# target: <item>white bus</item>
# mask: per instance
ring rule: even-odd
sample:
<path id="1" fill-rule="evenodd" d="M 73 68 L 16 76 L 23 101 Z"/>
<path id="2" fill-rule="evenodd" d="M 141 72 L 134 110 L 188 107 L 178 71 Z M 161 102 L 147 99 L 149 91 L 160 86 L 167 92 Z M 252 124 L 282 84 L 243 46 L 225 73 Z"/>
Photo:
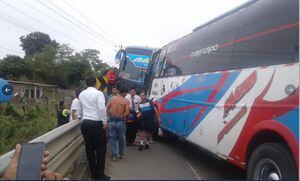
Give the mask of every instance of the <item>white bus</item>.
<path id="1" fill-rule="evenodd" d="M 299 162 L 299 16 L 299 0 L 253 0 L 205 24 L 194 29 L 192 33 L 166 45 L 152 56 L 153 65 L 150 95 L 153 99 L 160 113 L 162 120 L 159 126 L 163 131 L 171 133 L 202 148 L 218 157 L 247 170 L 248 179 L 294 180 L 298 178 Z"/>

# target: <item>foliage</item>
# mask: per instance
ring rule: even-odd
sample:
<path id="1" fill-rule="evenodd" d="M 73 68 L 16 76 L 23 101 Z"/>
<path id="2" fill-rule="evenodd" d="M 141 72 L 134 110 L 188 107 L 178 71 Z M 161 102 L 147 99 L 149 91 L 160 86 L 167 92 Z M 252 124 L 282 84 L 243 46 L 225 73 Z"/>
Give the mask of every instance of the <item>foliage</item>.
<path id="1" fill-rule="evenodd" d="M 50 45 L 56 48 L 58 45 L 58 44 L 55 40 L 51 40 L 49 36 L 49 35 L 46 34 L 41 32 L 34 32 L 27 35 L 22 36 L 20 37 L 21 45 L 22 48 L 25 52 L 26 56 L 31 56 L 41 51 L 46 45 Z"/>
<path id="2" fill-rule="evenodd" d="M 99 56 L 100 52 L 100 51 L 92 49 L 86 49 L 81 52 L 81 58 L 86 61 L 89 62 L 90 66 L 91 66 L 93 71 L 97 72 L 100 70 L 98 69 L 107 68 L 110 67 L 102 61 Z"/>
<path id="3" fill-rule="evenodd" d="M 10 116 L 15 119 L 19 120 L 21 119 L 21 115 L 16 111 L 15 110 L 11 104 L 9 103 L 8 102 L 4 108 L 3 113 L 4 116 Z"/>
<path id="4" fill-rule="evenodd" d="M 0 63 L 0 71 L 5 77 L 9 77 L 10 79 L 17 80 L 21 78 L 22 76 L 31 77 L 31 69 L 27 63 L 20 57 L 15 55 L 7 55 Z"/>
<path id="5" fill-rule="evenodd" d="M 100 59 L 100 51 L 93 49 L 85 49 L 79 53 L 74 51 L 68 44 L 58 44 L 55 40 L 51 40 L 49 35 L 39 32 L 34 32 L 20 37 L 22 47 L 26 54 L 24 59 L 17 56 L 9 55 L 0 62 L 0 76 L 7 79 L 31 81 L 36 82 L 57 85 L 62 88 L 68 89 L 69 88 L 74 88 L 82 84 L 80 83 L 88 77 L 86 76 L 96 76 L 102 71 L 111 68 Z"/>
<path id="6" fill-rule="evenodd" d="M 90 70 L 90 65 L 85 61 L 81 61 L 75 58 L 76 59 L 72 59 L 72 61 L 65 62 L 61 65 L 64 65 L 62 66 L 65 71 L 65 75 L 69 84 L 76 86 L 79 86 L 80 84 L 80 80 L 84 80 L 87 76 Z"/>
<path id="7" fill-rule="evenodd" d="M 20 105 L 9 105 L 9 109 L 13 109 L 13 112 L 15 112 L 22 117 L 17 119 L 11 114 L 8 115 L 3 113 L 5 111 L 5 107 L 3 112 L 0 109 L 1 114 L 0 115 L 0 155 L 14 148 L 17 143 L 24 143 L 37 137 L 55 128 L 56 124 L 56 118 L 55 113 L 54 106 L 48 106 L 50 107 L 48 111 L 45 105 L 39 105 L 38 108 L 35 106 L 30 106 L 26 111 L 24 115 L 21 110 Z"/>
<path id="8" fill-rule="evenodd" d="M 60 44 L 57 49 L 55 57 L 55 63 L 58 64 L 68 61 L 70 61 L 72 59 L 74 51 L 74 49 L 73 49 L 67 44 Z"/>

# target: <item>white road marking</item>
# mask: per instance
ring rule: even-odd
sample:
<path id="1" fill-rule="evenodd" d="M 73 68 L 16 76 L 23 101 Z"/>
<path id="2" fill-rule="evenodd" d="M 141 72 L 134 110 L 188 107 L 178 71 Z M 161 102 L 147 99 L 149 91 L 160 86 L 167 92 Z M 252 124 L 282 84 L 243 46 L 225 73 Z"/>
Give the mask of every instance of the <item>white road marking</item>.
<path id="1" fill-rule="evenodd" d="M 189 167 L 197 179 L 198 180 L 203 180 L 201 178 L 194 168 L 190 163 L 188 163 L 190 162 L 185 159 L 186 162 Z"/>
<path id="2" fill-rule="evenodd" d="M 194 175 L 197 179 L 198 180 L 202 180 L 202 179 L 197 172 L 190 162 L 185 158 L 183 153 L 182 152 L 178 146 L 177 148 L 177 152 L 179 152 L 183 157 L 185 161 L 189 167 L 191 171 L 192 171 Z"/>

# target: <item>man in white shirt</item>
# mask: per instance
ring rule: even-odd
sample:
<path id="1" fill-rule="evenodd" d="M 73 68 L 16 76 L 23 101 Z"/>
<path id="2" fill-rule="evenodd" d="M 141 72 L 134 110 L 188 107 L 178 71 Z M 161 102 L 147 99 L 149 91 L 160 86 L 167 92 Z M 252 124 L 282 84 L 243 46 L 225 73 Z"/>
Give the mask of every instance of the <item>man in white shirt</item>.
<path id="1" fill-rule="evenodd" d="M 76 90 L 75 93 L 75 98 L 72 102 L 71 107 L 70 111 L 71 109 L 70 121 L 76 120 L 77 119 L 81 119 L 82 111 L 82 110 L 79 100 L 79 95 L 81 92 L 80 90 Z"/>
<path id="2" fill-rule="evenodd" d="M 95 87 L 96 85 L 96 78 L 92 77 L 88 77 L 86 81 L 87 89 L 81 92 L 79 96 L 79 100 L 82 107 L 82 113 L 83 111 L 82 117 L 83 121 L 81 127 L 81 131 L 85 141 L 86 153 L 91 173 L 92 179 L 108 180 L 111 178 L 104 174 L 105 161 L 106 147 L 107 141 L 105 129 L 107 128 L 107 119 L 105 103 L 105 98 L 102 92 L 97 90 Z"/>
<path id="3" fill-rule="evenodd" d="M 135 88 L 131 88 L 133 89 L 130 89 L 130 94 L 126 95 L 125 99 L 126 98 L 129 101 L 130 113 L 127 123 L 126 128 L 126 140 L 127 146 L 131 146 L 133 145 L 136 138 L 137 131 L 139 128 L 139 123 L 136 116 L 138 111 L 139 111 L 139 107 L 138 107 L 141 101 L 141 99 L 137 94 L 136 96 L 136 92 Z"/>

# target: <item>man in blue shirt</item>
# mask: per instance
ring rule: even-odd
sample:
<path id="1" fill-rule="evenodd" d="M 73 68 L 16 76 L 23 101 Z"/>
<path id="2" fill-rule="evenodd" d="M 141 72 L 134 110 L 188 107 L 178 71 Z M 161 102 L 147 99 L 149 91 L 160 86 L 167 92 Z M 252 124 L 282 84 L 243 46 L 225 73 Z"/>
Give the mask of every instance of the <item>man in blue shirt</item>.
<path id="1" fill-rule="evenodd" d="M 141 151 L 144 149 L 149 149 L 149 141 L 151 137 L 153 128 L 154 126 L 154 117 L 156 113 L 156 115 L 159 121 L 161 121 L 157 108 L 154 105 L 149 99 L 147 99 L 145 92 L 141 92 L 140 97 L 141 99 L 141 103 L 139 105 L 139 111 L 137 115 L 141 120 L 140 131 L 141 131 L 140 136 L 140 144 L 138 149 Z M 147 138 L 146 142 L 145 142 L 145 138 Z"/>

